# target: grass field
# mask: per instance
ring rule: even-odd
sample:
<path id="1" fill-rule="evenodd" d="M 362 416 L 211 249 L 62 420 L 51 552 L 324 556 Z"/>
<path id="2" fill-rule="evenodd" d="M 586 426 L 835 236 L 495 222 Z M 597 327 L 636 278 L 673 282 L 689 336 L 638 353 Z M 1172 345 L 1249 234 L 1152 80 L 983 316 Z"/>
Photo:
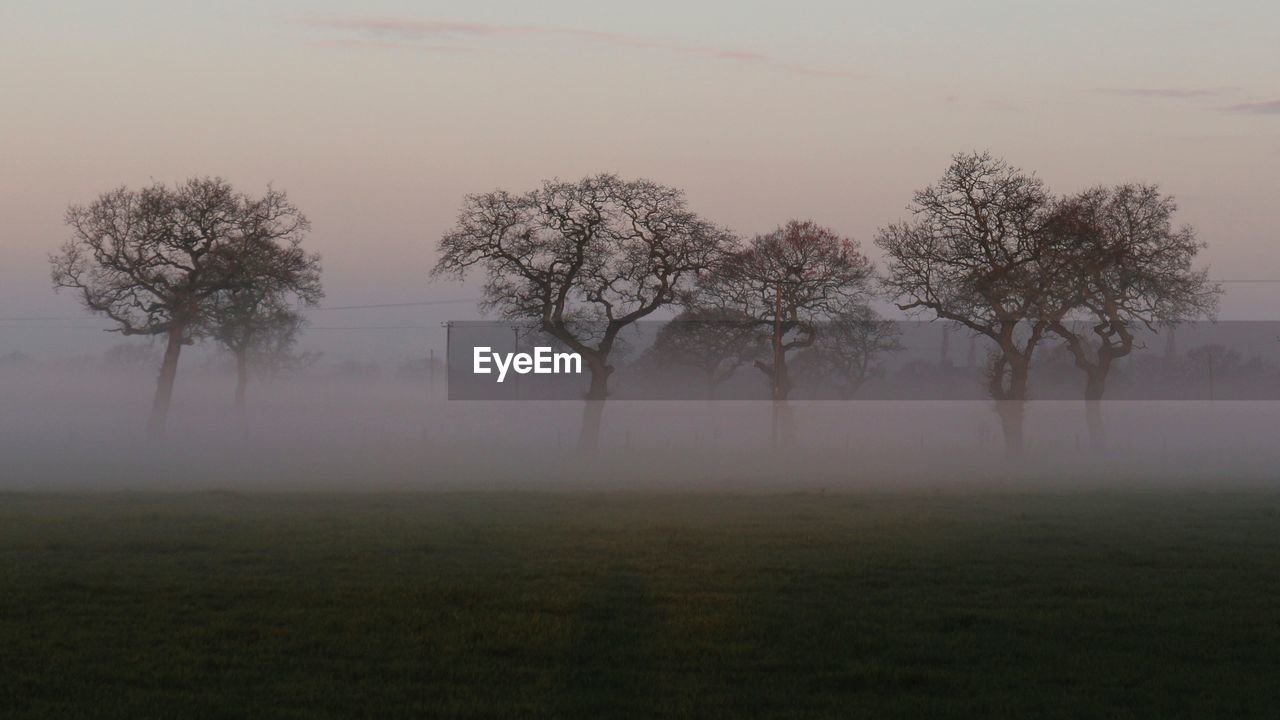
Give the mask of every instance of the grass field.
<path id="1" fill-rule="evenodd" d="M 1280 673 L 1280 493 L 1134 492 L 808 495 L 496 494 L 350 495 L 0 495 L 0 717 L 9 718 L 791 717 L 892 718 L 1278 717 Z"/>

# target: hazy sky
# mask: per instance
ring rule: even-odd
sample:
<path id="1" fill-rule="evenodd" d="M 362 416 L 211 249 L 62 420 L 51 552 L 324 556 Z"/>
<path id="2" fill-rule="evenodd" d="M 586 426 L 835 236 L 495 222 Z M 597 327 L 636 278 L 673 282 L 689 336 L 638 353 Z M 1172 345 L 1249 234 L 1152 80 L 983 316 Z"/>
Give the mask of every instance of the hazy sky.
<path id="1" fill-rule="evenodd" d="M 744 234 L 766 230 L 792 217 L 811 217 L 869 244 L 876 227 L 900 217 L 912 191 L 938 177 L 954 151 L 986 148 L 1042 176 L 1057 191 L 1128 180 L 1157 180 L 1181 200 L 1182 214 L 1211 245 L 1206 258 L 1224 279 L 1280 279 L 1280 201 L 1280 2 L 1124 2 L 568 2 L 63 2 L 2 0 L 0 21 L 0 316 L 76 315 L 74 303 L 49 291 L 45 256 L 63 240 L 62 210 L 111 187 L 219 173 L 250 192 L 271 183 L 288 191 L 315 224 L 309 243 L 324 255 L 330 305 L 471 296 L 475 289 L 427 282 L 436 240 L 449 225 L 464 193 L 496 188 L 527 189 L 546 177 L 572 178 L 607 170 L 684 187 L 696 210 Z M 474 317 L 471 305 L 325 316 L 324 323 L 433 325 L 449 317 Z M 1231 286 L 1223 317 L 1280 318 L 1279 285 Z M 16 322 L 2 321 L 0 351 L 67 344 L 72 331 L 12 330 Z"/>

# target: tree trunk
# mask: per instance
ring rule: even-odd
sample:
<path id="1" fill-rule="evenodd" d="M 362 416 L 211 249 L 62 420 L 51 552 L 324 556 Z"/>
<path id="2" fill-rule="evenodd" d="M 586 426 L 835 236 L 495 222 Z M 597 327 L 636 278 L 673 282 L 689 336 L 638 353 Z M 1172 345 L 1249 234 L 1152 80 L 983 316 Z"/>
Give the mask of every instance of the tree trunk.
<path id="1" fill-rule="evenodd" d="M 771 376 L 771 449 L 775 454 L 782 448 L 789 448 L 794 444 L 795 428 L 787 402 L 790 389 L 790 381 L 786 361 L 786 350 L 783 341 L 781 287 L 781 282 L 775 284 L 775 301 L 773 317 L 773 330 L 771 338 L 772 359 Z"/>
<path id="2" fill-rule="evenodd" d="M 794 447 L 796 442 L 796 434 L 795 419 L 790 406 L 786 399 L 772 401 L 772 420 L 771 447 L 774 452 Z"/>
<path id="3" fill-rule="evenodd" d="M 246 391 L 249 379 L 248 364 L 248 355 L 247 351 L 242 350 L 235 353 L 236 361 L 237 381 L 235 393 L 235 404 L 238 411 L 243 414 L 245 410 L 246 400 Z"/>
<path id="4" fill-rule="evenodd" d="M 996 402 L 996 411 L 1001 423 L 1001 427 L 1005 445 L 1005 454 L 1007 459 L 1014 460 L 1021 458 L 1024 450 L 1023 425 L 1025 411 L 1023 400 L 1005 400 Z"/>
<path id="5" fill-rule="evenodd" d="M 1105 450 L 1107 443 L 1105 428 L 1103 420 L 1101 402 L 1105 389 L 1105 373 L 1095 371 L 1088 376 L 1085 392 L 1085 406 L 1090 445 L 1093 450 Z"/>
<path id="6" fill-rule="evenodd" d="M 579 442 L 579 451 L 586 453 L 593 453 L 599 448 L 599 439 L 602 422 L 604 403 L 608 395 L 607 386 L 608 376 L 611 371 L 607 366 L 589 363 L 591 374 L 591 383 L 585 398 Z"/>
<path id="7" fill-rule="evenodd" d="M 796 437 L 795 422 L 788 403 L 789 393 L 792 388 L 786 358 L 786 353 L 778 337 L 774 345 L 772 373 L 771 377 L 772 383 L 771 391 L 772 403 L 771 445 L 774 452 L 794 446 Z"/>
<path id="8" fill-rule="evenodd" d="M 180 353 L 184 342 L 183 334 L 184 326 L 175 324 L 168 330 L 167 343 L 148 422 L 148 430 L 151 435 L 161 438 L 164 434 L 168 416 Z"/>
<path id="9" fill-rule="evenodd" d="M 1013 460 L 1022 458 L 1024 449 L 1024 432 L 1025 404 L 1027 396 L 1027 385 L 1029 370 L 1028 363 L 1021 361 L 1009 361 L 1009 385 L 997 402 L 997 413 L 1000 419 L 1005 445 L 1006 458 Z"/>
<path id="10" fill-rule="evenodd" d="M 784 402 L 788 399 L 791 385 L 785 350 L 779 343 L 775 348 L 773 355 L 773 361 L 771 377 L 771 397 L 776 402 L 780 401 Z"/>

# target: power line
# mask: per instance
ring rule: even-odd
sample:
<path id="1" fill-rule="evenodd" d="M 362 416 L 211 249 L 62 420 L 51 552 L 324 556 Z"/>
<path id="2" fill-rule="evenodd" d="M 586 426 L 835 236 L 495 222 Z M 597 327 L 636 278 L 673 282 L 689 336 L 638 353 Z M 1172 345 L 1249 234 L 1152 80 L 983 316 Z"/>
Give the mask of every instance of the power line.
<path id="1" fill-rule="evenodd" d="M 435 326 L 358 326 L 305 326 L 304 330 L 424 330 L 435 329 Z"/>
<path id="2" fill-rule="evenodd" d="M 451 299 L 403 302 L 334 306 L 323 306 L 301 309 L 306 312 L 394 308 L 401 307 L 427 306 L 478 302 L 480 298 L 459 298 Z M 0 322 L 26 322 L 72 320 L 93 320 L 97 318 L 80 315 L 76 316 L 12 316 L 0 317 Z"/>
<path id="3" fill-rule="evenodd" d="M 337 306 L 324 306 L 305 309 L 311 311 L 349 310 L 386 308 L 450 304 L 478 302 L 479 298 L 459 298 L 453 299 L 373 304 Z"/>
<path id="4" fill-rule="evenodd" d="M 481 298 L 455 298 L 447 299 L 385 303 L 359 304 L 303 308 L 304 312 L 338 311 L 428 306 L 479 302 Z M 0 316 L 0 322 L 47 322 L 68 320 L 89 321 L 100 319 L 78 315 L 76 316 Z M 431 329 L 427 326 L 313 326 L 308 329 L 324 330 L 369 329 Z M 1280 284 L 1280 278 L 1274 279 L 1218 279 L 1211 282 L 1227 285 L 1262 284 Z M 30 329 L 104 329 L 99 327 L 85 326 L 55 326 L 19 325 L 9 327 L 20 327 Z"/>
<path id="5" fill-rule="evenodd" d="M 480 302 L 481 298 L 455 298 L 447 299 L 367 304 L 357 304 L 334 306 L 323 306 L 301 309 L 305 312 L 337 311 L 427 306 Z M 0 322 L 27 322 L 73 320 L 93 320 L 97 318 L 80 315 L 76 316 L 0 316 Z M 1222 284 L 1280 284 L 1280 278 L 1274 279 L 1217 279 L 1211 281 Z"/>
<path id="6" fill-rule="evenodd" d="M 304 330 L 433 330 L 436 326 L 379 325 L 351 325 L 349 326 L 306 326 Z M 71 325 L 15 325 L 11 326 L 0 326 L 0 330 L 87 330 L 110 331 L 114 328 L 99 326 Z"/>
<path id="7" fill-rule="evenodd" d="M 44 316 L 22 317 L 0 317 L 0 321 L 48 321 L 71 320 L 94 320 L 95 318 L 82 315 L 76 316 Z"/>

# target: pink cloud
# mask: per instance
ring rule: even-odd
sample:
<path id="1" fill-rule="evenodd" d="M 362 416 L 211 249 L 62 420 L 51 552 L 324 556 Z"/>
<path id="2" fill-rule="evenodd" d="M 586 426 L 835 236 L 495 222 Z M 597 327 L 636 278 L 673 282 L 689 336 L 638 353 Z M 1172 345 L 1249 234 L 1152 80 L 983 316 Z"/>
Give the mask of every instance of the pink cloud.
<path id="1" fill-rule="evenodd" d="M 325 38 L 312 41 L 311 44 L 324 47 L 345 48 L 407 49 L 426 52 L 462 53 L 473 52 L 472 48 L 460 46 L 430 45 L 420 43 L 388 40 L 349 38 Z"/>
<path id="2" fill-rule="evenodd" d="M 860 74 L 834 69 L 793 64 L 762 53 L 665 41 L 618 33 L 583 29 L 414 20 L 385 17 L 321 18 L 312 17 L 300 20 L 304 26 L 320 31 L 336 32 L 346 37 L 325 40 L 325 44 L 347 47 L 371 47 L 386 48 L 405 47 L 435 50 L 466 49 L 462 46 L 441 44 L 467 39 L 507 36 L 520 36 L 573 38 L 624 47 L 666 51 L 684 55 L 755 64 L 784 72 L 815 77 L 848 79 L 864 77 Z"/>
<path id="3" fill-rule="evenodd" d="M 1184 99 L 1218 96 L 1227 92 L 1227 88 L 1195 88 L 1173 87 L 1114 87 L 1096 89 L 1097 93 L 1143 98 Z"/>
<path id="4" fill-rule="evenodd" d="M 1241 103 L 1227 107 L 1226 110 L 1231 113 L 1261 115 L 1280 115 L 1280 100 L 1270 100 L 1272 101 L 1252 102 Z"/>

